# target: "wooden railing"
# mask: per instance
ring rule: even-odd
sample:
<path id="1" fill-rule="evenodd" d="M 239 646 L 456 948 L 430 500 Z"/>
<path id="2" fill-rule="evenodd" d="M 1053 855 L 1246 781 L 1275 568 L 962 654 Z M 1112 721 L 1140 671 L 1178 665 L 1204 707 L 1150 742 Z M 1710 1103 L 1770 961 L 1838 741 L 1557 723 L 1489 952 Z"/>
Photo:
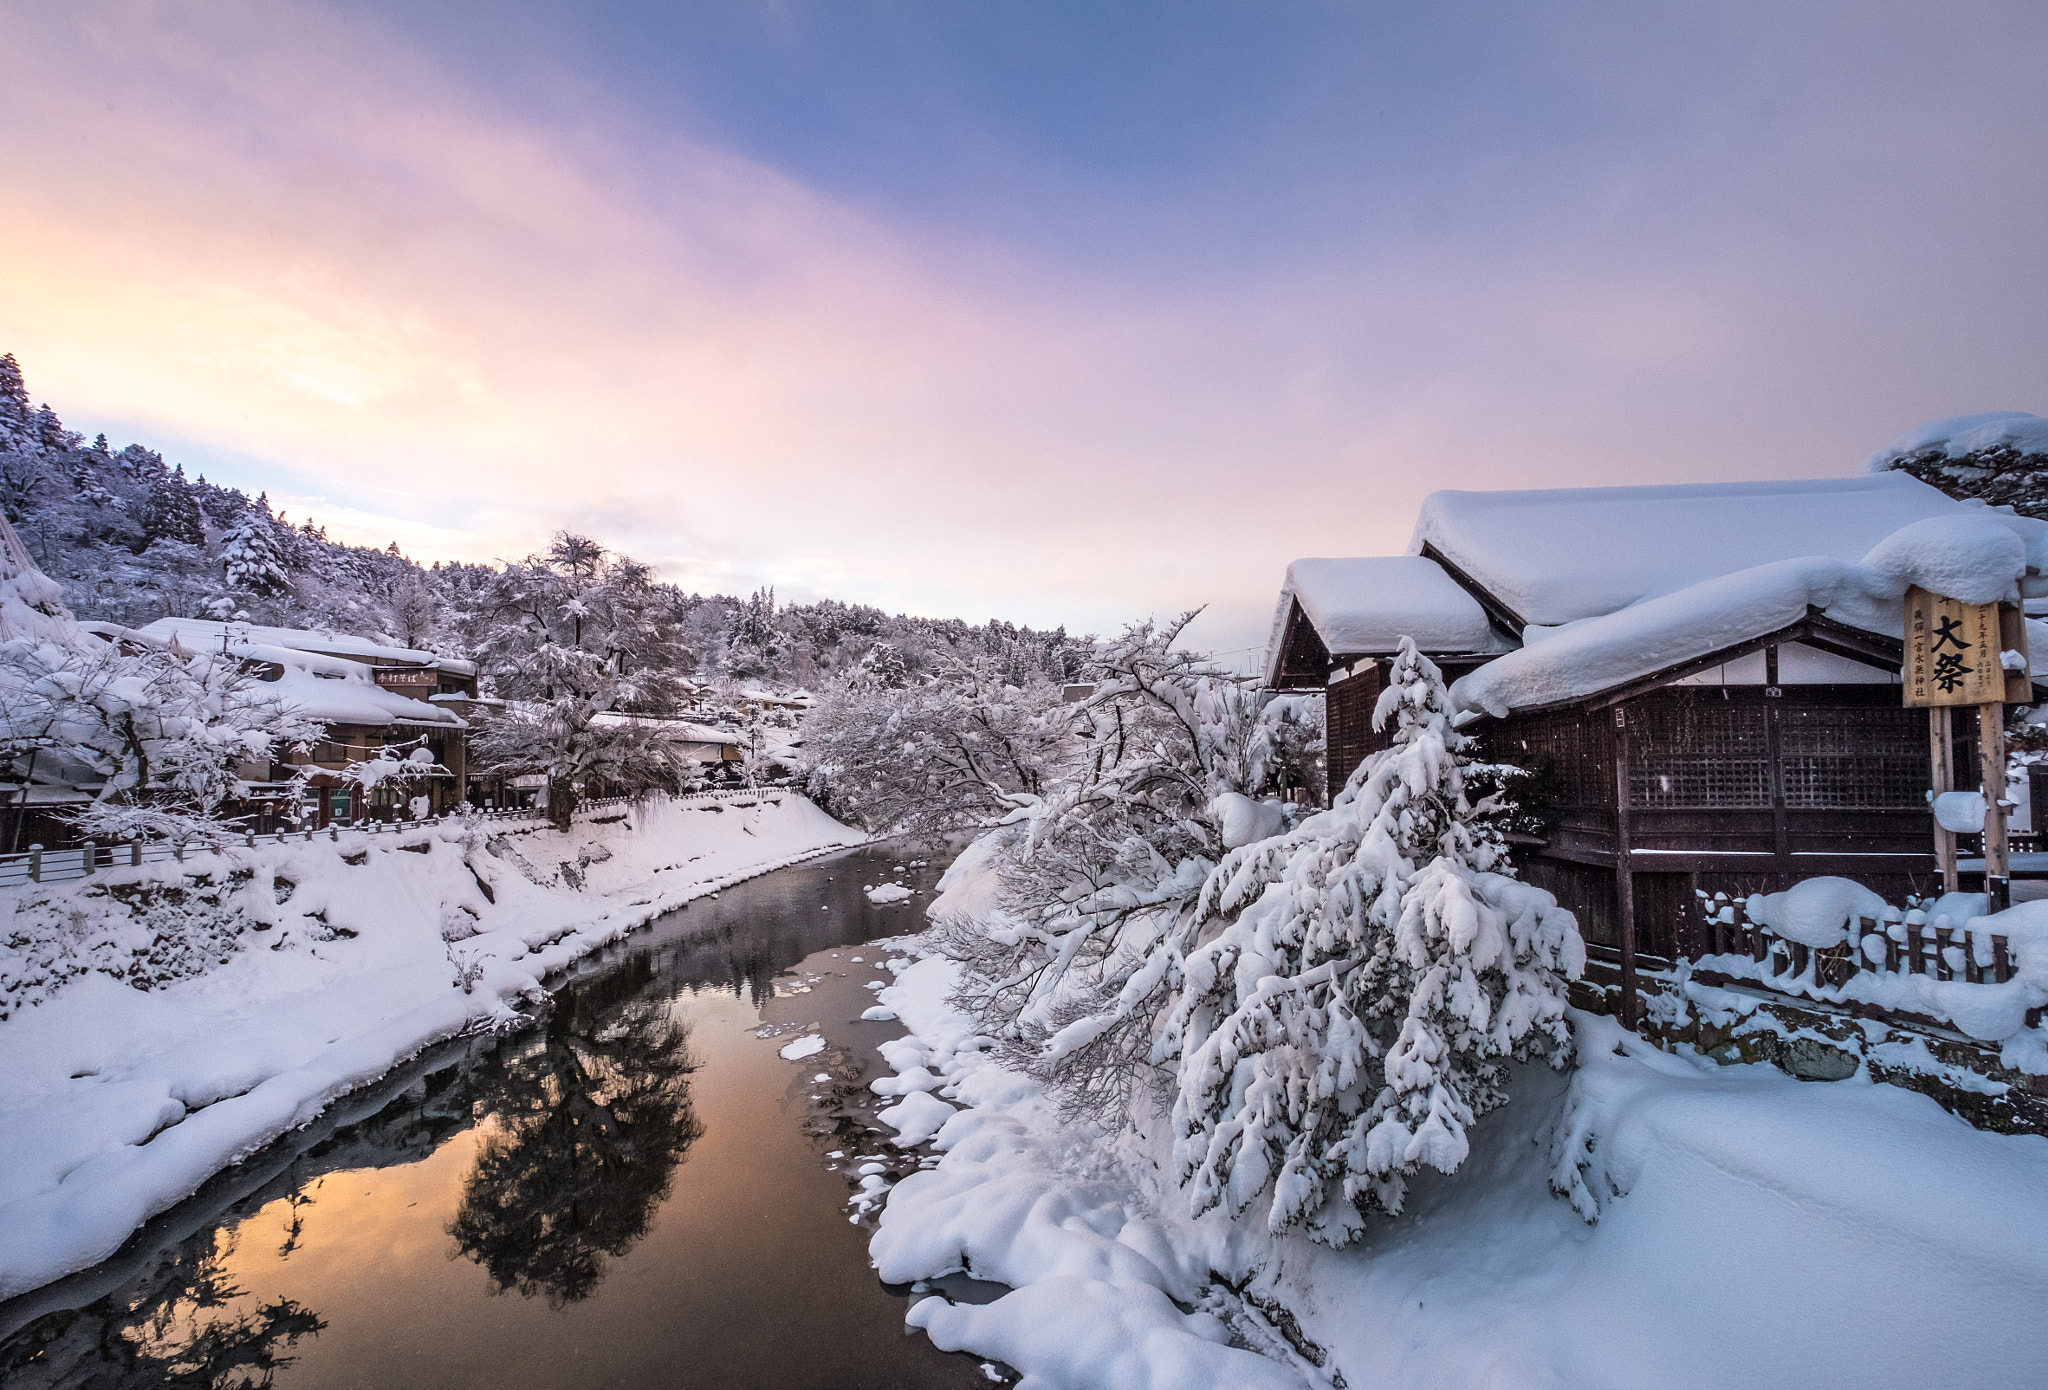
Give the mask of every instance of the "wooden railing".
<path id="1" fill-rule="evenodd" d="M 1929 924 L 1925 910 L 1889 908 L 1882 918 L 1859 917 L 1851 924 L 1846 941 L 1830 948 L 1816 948 L 1780 937 L 1763 924 L 1750 920 L 1745 899 L 1698 893 L 1714 955 L 1744 955 L 1768 968 L 1770 976 L 1805 977 L 1810 967 L 1815 984 L 1837 988 L 1861 972 L 1923 976 L 1974 983 L 2003 983 L 2013 978 L 2015 967 L 2009 940 L 2003 935 L 1972 931 L 1943 919 Z"/>

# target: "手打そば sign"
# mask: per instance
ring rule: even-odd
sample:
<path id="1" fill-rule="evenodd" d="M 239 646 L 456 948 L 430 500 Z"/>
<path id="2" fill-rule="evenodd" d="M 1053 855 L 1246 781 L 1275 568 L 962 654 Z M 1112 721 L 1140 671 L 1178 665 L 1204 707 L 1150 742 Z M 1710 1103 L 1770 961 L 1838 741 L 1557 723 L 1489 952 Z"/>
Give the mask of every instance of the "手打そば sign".
<path id="1" fill-rule="evenodd" d="M 1905 706 L 1975 705 L 2003 701 L 2006 683 L 1998 604 L 1967 604 L 1914 587 L 1906 591 L 1903 682 Z"/>

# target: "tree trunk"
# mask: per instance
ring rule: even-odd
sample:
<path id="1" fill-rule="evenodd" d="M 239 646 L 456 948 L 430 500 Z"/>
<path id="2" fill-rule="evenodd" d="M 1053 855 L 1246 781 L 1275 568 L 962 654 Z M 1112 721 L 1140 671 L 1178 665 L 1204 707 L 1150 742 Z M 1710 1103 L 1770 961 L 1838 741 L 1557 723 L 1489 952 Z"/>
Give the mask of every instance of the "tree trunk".
<path id="1" fill-rule="evenodd" d="M 565 831 L 569 830 L 576 801 L 576 795 L 573 784 L 568 778 L 550 779 L 548 786 L 548 820 L 554 828 Z"/>

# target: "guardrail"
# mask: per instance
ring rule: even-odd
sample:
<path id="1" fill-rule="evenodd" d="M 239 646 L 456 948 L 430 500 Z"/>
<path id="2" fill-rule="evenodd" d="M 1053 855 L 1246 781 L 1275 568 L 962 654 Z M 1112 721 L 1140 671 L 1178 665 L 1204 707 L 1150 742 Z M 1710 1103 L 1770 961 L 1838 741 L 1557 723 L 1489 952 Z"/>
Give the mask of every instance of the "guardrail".
<path id="1" fill-rule="evenodd" d="M 332 825 L 325 830 L 289 829 L 265 834 L 247 833 L 228 843 L 215 845 L 179 844 L 166 841 L 133 841 L 103 845 L 88 841 L 81 846 L 54 851 L 32 845 L 27 851 L 0 856 L 0 887 L 79 880 L 110 868 L 142 865 L 174 859 L 181 862 L 218 853 L 226 849 L 329 840 L 336 843 L 450 824 L 484 823 L 507 833 L 526 833 L 548 827 L 545 810 L 522 808 L 472 811 L 453 815 L 390 822 L 368 821 L 346 826 Z M 739 801 L 746 805 L 765 795 L 781 795 L 783 788 L 744 788 L 701 791 L 667 798 L 681 805 Z M 579 802 L 572 819 L 587 820 L 610 808 L 631 806 L 639 797 L 619 796 Z"/>

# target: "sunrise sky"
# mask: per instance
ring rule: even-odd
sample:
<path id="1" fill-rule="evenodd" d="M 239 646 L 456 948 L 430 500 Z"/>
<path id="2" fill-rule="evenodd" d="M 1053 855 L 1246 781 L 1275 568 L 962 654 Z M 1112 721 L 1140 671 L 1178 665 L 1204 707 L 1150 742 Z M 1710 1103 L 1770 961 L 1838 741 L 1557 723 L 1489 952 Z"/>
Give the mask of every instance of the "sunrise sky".
<path id="1" fill-rule="evenodd" d="M 72 428 L 137 441 L 355 539 L 429 559 L 514 557 L 566 524 L 643 557 L 687 588 L 842 599 L 929 614 L 1108 630 L 1127 618 L 1211 603 L 1198 639 L 1223 650 L 1261 642 L 1283 566 L 1296 555 L 1398 552 L 1427 490 L 1837 474 L 1922 420 L 1980 410 L 2048 410 L 2048 6 L 1951 4 L 1477 5 L 820 0 L 816 3 L 61 4 L 0 2 L 0 343 Z"/>

